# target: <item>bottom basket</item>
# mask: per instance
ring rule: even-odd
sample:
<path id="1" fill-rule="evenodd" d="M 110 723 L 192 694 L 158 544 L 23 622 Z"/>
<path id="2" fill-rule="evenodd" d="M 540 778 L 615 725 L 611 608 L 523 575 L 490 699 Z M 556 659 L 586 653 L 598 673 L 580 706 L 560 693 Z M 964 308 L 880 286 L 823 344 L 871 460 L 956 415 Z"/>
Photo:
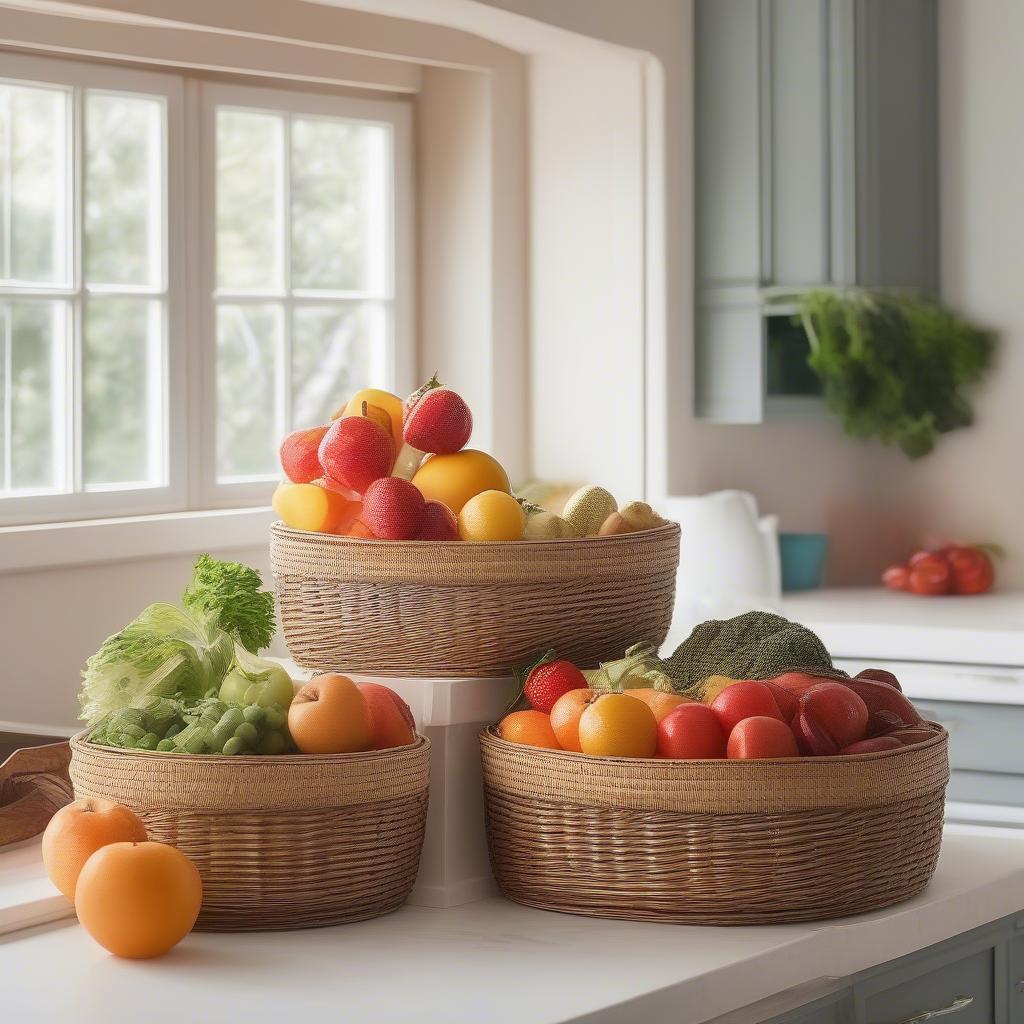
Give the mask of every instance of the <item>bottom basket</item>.
<path id="1" fill-rule="evenodd" d="M 601 758 L 508 743 L 488 729 L 481 738 L 489 849 L 495 878 L 506 897 L 537 908 L 603 917 L 695 924 L 729 925 L 807 921 L 854 914 L 898 903 L 923 890 L 934 871 L 942 838 L 944 794 L 948 777 L 947 734 L 937 727 L 934 739 L 895 751 L 853 756 L 762 761 L 721 760 L 685 761 Z"/>
<path id="2" fill-rule="evenodd" d="M 344 755 L 215 756 L 159 753 L 98 746 L 73 737 L 70 773 L 77 797 L 102 797 L 126 805 L 141 816 L 151 838 L 174 845 L 194 861 L 203 880 L 203 902 L 196 928 L 208 931 L 278 930 L 331 925 L 375 917 L 400 907 L 416 879 L 426 820 L 430 743 L 425 737 L 406 747 Z"/>

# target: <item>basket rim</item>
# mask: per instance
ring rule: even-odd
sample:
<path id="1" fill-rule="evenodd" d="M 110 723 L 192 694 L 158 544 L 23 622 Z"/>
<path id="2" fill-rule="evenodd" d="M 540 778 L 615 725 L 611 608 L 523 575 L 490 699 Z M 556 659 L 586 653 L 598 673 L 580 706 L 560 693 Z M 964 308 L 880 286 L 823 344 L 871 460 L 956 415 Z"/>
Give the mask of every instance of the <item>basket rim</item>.
<path id="1" fill-rule="evenodd" d="M 500 550 L 520 550 L 533 547 L 568 547 L 576 544 L 598 542 L 628 542 L 633 539 L 640 539 L 681 529 L 678 523 L 667 521 L 659 526 L 617 535 L 542 539 L 524 539 L 513 541 L 413 540 L 389 540 L 373 537 L 358 537 L 292 528 L 279 519 L 271 524 L 271 532 L 288 538 L 315 539 L 341 547 L 349 547 L 386 545 L 390 549 L 417 551 L 427 549 L 466 550 L 468 545 L 474 552 L 487 549 Z"/>
<path id="2" fill-rule="evenodd" d="M 249 754 L 232 756 L 220 754 L 191 754 L 186 752 L 154 751 L 93 743 L 86 738 L 87 730 L 83 730 L 68 738 L 72 750 L 97 751 L 117 757 L 142 757 L 155 759 L 162 763 L 171 762 L 182 764 L 206 764 L 221 767 L 227 764 L 234 764 L 241 768 L 258 765 L 280 765 L 284 766 L 309 765 L 319 762 L 335 765 L 355 765 L 382 757 L 417 753 L 431 744 L 429 738 L 417 732 L 415 742 L 401 746 L 338 754 L 314 754 L 296 753 L 269 755 Z"/>
<path id="3" fill-rule="evenodd" d="M 909 752 L 923 751 L 948 740 L 948 732 L 940 723 L 926 722 L 935 728 L 935 735 L 917 743 L 888 750 L 848 755 L 801 756 L 793 758 L 734 759 L 726 758 L 686 759 L 680 758 L 634 758 L 593 755 L 560 749 L 532 747 L 540 756 L 562 758 L 586 764 L 601 764 L 618 768 L 634 765 L 649 772 L 652 767 L 663 767 L 669 772 L 680 766 L 680 770 L 698 765 L 709 765 L 734 768 L 753 765 L 768 765 L 810 770 L 814 768 L 880 761 Z M 497 732 L 497 726 L 492 724 L 481 731 L 480 738 L 512 753 L 527 745 L 504 740 Z"/>

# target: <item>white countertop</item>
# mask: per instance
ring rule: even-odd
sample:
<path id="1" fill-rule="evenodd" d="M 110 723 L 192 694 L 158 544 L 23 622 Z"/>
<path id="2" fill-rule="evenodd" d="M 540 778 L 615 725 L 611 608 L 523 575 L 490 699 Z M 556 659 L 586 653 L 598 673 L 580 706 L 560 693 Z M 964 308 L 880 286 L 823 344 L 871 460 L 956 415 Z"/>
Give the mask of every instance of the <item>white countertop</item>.
<path id="1" fill-rule="evenodd" d="M 284 933 L 192 934 L 163 959 L 139 962 L 119 960 L 106 954 L 71 920 L 0 936 L 4 1017 L 22 1023 L 73 1020 L 78 1024 L 115 1024 L 144 1019 L 150 1024 L 336 1019 L 377 1024 L 462 1024 L 549 1024 L 571 1020 L 695 1024 L 816 979 L 839 978 L 907 954 L 1024 908 L 1024 838 L 989 830 L 949 825 L 936 877 L 923 895 L 892 909 L 832 922 L 768 927 L 706 928 L 612 922 L 535 911 L 495 898 L 447 910 L 407 907 L 385 918 L 342 927 Z"/>
<path id="2" fill-rule="evenodd" d="M 999 591 L 967 597 L 946 596 L 928 597 L 893 591 L 880 587 L 832 589 L 784 594 L 782 613 L 814 629 L 834 657 L 949 663 L 1024 668 L 1024 591 Z"/>

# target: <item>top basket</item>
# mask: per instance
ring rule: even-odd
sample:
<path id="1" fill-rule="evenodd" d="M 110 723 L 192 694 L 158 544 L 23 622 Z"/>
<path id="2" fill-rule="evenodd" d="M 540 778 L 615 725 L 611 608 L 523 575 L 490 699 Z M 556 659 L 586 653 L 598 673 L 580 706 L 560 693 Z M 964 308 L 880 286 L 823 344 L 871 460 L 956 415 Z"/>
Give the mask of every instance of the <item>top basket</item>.
<path id="1" fill-rule="evenodd" d="M 548 648 L 584 667 L 621 656 L 627 646 L 645 639 L 660 645 L 671 623 L 681 529 L 675 524 L 618 536 L 569 540 L 498 542 L 376 541 L 293 530 L 279 522 L 272 527 L 271 555 L 286 645 L 297 664 L 320 671 L 345 670 L 373 675 L 425 677 L 507 675 L 515 665 Z"/>

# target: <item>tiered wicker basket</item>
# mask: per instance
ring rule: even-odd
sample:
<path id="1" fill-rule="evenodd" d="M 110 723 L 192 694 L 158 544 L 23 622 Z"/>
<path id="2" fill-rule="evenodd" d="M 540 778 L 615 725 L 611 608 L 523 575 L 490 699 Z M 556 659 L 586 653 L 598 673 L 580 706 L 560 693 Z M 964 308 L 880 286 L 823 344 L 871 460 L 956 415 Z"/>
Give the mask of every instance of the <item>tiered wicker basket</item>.
<path id="1" fill-rule="evenodd" d="M 687 761 L 602 758 L 511 744 L 489 729 L 481 737 L 489 846 L 495 878 L 508 898 L 534 907 L 603 917 L 718 925 L 793 922 L 849 915 L 894 904 L 924 889 L 934 871 L 941 841 L 945 787 L 948 780 L 947 734 L 936 726 L 936 737 L 914 746 L 875 754 L 766 761 L 721 760 Z"/>
<path id="2" fill-rule="evenodd" d="M 561 656 L 585 666 L 622 656 L 625 648 L 641 639 L 661 644 L 670 626 L 679 553 L 679 526 L 672 524 L 638 533 L 602 538 L 494 543 L 373 541 L 298 531 L 277 523 L 272 527 L 271 558 L 286 644 L 295 661 L 317 671 L 346 669 L 372 675 L 434 677 L 503 675 L 541 650 L 555 647 Z"/>
<path id="3" fill-rule="evenodd" d="M 430 743 L 423 737 L 407 747 L 340 755 L 219 756 L 158 753 L 99 746 L 86 742 L 81 734 L 72 739 L 70 774 L 77 797 L 102 797 L 126 805 L 141 816 L 152 839 L 171 843 L 193 860 L 202 876 L 204 891 L 197 929 L 212 931 L 276 930 L 329 925 L 368 919 L 396 909 L 405 901 L 416 877 L 425 827 Z"/>

